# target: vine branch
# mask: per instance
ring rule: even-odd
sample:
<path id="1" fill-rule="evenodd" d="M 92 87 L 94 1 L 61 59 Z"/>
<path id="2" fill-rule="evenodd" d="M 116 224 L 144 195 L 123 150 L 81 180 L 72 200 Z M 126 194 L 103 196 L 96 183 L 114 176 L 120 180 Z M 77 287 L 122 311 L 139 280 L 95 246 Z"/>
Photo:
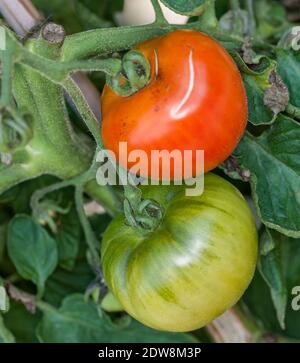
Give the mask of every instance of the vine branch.
<path id="1" fill-rule="evenodd" d="M 81 225 L 83 228 L 85 236 L 85 239 L 88 245 L 92 258 L 91 264 L 95 272 L 96 270 L 97 272 L 99 265 L 100 267 L 100 257 L 99 253 L 97 240 L 89 222 L 87 218 L 84 210 L 83 191 L 83 190 L 82 186 L 77 186 L 75 190 L 75 197 L 76 207 L 78 215 Z"/>
<path id="2" fill-rule="evenodd" d="M 96 71 L 105 73 L 105 74 L 113 76 L 120 70 L 121 65 L 121 61 L 117 59 L 113 59 L 95 60 L 92 59 L 83 61 L 59 62 L 53 61 L 36 55 L 29 52 L 23 51 L 22 54 L 22 63 L 33 68 L 38 71 L 44 76 L 49 79 L 58 83 L 62 82 L 72 73 L 79 71 Z"/>
<path id="3" fill-rule="evenodd" d="M 300 120 L 300 108 L 295 106 L 290 103 L 289 103 L 286 109 L 285 110 L 285 111 L 290 117 L 295 118 L 299 120 Z"/>
<path id="4" fill-rule="evenodd" d="M 0 107 L 6 107 L 11 105 L 12 99 L 12 80 L 13 60 L 12 55 L 10 51 L 8 50 L 4 50 L 6 51 L 0 51 L 0 56 L 2 63 L 2 74 L 1 81 L 2 85 L 1 90 L 1 94 Z"/>
<path id="5" fill-rule="evenodd" d="M 198 21 L 182 25 L 166 24 L 160 25 L 154 24 L 139 26 L 127 26 L 114 28 L 96 29 L 67 36 L 62 47 L 62 54 L 61 58 L 63 61 L 67 61 L 86 58 L 98 54 L 107 54 L 132 48 L 134 46 L 139 43 L 158 36 L 161 36 L 171 31 L 178 29 L 192 29 L 205 32 L 222 42 L 230 42 L 239 45 L 244 41 L 238 36 L 230 34 L 220 30 L 202 25 L 200 21 Z M 107 39 L 111 40 L 108 43 Z"/>
<path id="6" fill-rule="evenodd" d="M 255 33 L 256 27 L 256 23 L 254 11 L 254 5 L 253 0 L 247 0 L 246 3 L 246 8 L 248 12 L 249 20 L 249 36 L 253 36 Z"/>
<path id="7" fill-rule="evenodd" d="M 98 146 L 103 149 L 103 143 L 100 132 L 100 127 L 98 121 L 95 116 L 81 90 L 74 80 L 70 77 L 63 82 L 62 81 L 62 85 L 66 91 L 72 99 L 79 113 L 82 117 L 92 135 L 96 141 Z"/>
<path id="8" fill-rule="evenodd" d="M 160 4 L 159 1 L 160 0 L 151 0 L 155 13 L 155 20 L 154 24 L 158 25 L 161 24 L 166 25 L 164 24 L 169 24 L 164 15 Z"/>
<path id="9" fill-rule="evenodd" d="M 202 27 L 214 29 L 215 28 L 217 28 L 218 24 L 218 20 L 216 15 L 215 0 L 208 0 L 206 5 L 205 6 L 205 10 L 203 14 L 199 17 L 199 21 Z"/>

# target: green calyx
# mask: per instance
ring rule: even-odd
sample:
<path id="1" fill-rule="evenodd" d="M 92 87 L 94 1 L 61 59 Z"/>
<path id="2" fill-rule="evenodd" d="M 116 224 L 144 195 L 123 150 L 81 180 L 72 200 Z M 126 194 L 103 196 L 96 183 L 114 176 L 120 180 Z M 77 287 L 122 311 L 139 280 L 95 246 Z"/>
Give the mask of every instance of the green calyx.
<path id="1" fill-rule="evenodd" d="M 128 224 L 137 229 L 143 234 L 147 233 L 152 232 L 159 226 L 161 221 L 163 217 L 163 210 L 161 206 L 157 202 L 153 200 L 142 200 L 136 209 L 133 208 L 128 199 L 125 199 L 124 204 L 124 211 L 126 219 Z"/>
<path id="2" fill-rule="evenodd" d="M 134 50 L 130 51 L 123 57 L 122 62 L 121 70 L 113 76 L 107 75 L 107 82 L 114 91 L 121 96 L 126 97 L 131 95 L 137 92 L 143 88 L 148 84 L 150 80 L 151 68 L 148 60 L 144 56 L 141 52 Z"/>
<path id="3" fill-rule="evenodd" d="M 146 234 L 155 230 L 160 224 L 164 215 L 164 211 L 162 206 L 157 202 L 151 199 L 143 199 L 142 196 L 141 190 L 135 186 L 130 185 L 126 185 L 124 188 L 125 199 L 124 202 L 124 212 L 127 223 L 134 228 L 138 230 L 143 234 Z"/>

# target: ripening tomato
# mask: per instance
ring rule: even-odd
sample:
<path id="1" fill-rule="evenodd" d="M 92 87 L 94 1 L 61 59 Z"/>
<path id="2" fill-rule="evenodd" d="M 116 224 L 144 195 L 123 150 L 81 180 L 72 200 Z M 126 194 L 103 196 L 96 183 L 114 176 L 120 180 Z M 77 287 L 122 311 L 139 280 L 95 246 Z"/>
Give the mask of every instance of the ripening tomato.
<path id="1" fill-rule="evenodd" d="M 143 150 L 148 155 L 148 164 L 141 167 L 140 174 L 146 177 L 151 177 L 151 150 L 180 151 L 184 160 L 183 150 L 190 150 L 194 153 L 192 160 L 186 167 L 186 176 L 196 176 L 196 150 L 204 150 L 205 154 L 204 172 L 208 171 L 214 168 L 228 157 L 237 145 L 245 129 L 247 120 L 247 99 L 242 79 L 237 66 L 222 45 L 204 33 L 188 30 L 177 30 L 166 35 L 140 44 L 136 49 L 143 53 L 150 63 L 151 67 L 151 79 L 148 85 L 133 95 L 126 97 L 119 96 L 106 84 L 102 98 L 102 108 L 103 114 L 102 135 L 106 148 L 114 152 L 121 164 L 126 167 L 125 163 L 119 159 L 119 142 L 127 142 L 128 153 L 133 150 Z M 171 163 L 171 179 L 176 174 L 175 165 Z M 134 165 L 134 160 L 127 163 L 129 168 Z M 158 161 L 160 172 L 162 167 L 162 161 Z M 157 159 L 152 158 L 154 165 Z"/>
<path id="2" fill-rule="evenodd" d="M 221 314 L 237 302 L 251 281 L 255 269 L 258 243 L 255 222 L 248 205 L 239 191 L 227 181 L 213 174 L 206 174 L 204 193 L 200 196 L 187 197 L 183 186 L 143 186 L 143 198 L 157 200 L 164 209 L 164 216 L 160 225 L 156 230 L 145 235 L 126 224 L 125 217 L 121 215 L 112 221 L 104 235 L 101 250 L 101 257 L 104 276 L 109 287 L 127 312 L 142 323 L 156 329 L 168 331 L 189 331 L 200 328 Z"/>

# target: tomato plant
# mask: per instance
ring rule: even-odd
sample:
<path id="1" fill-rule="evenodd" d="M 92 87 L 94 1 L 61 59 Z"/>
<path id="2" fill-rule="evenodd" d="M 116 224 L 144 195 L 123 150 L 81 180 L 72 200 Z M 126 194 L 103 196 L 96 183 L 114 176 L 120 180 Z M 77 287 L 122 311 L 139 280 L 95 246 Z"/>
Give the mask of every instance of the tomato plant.
<path id="1" fill-rule="evenodd" d="M 129 21 L 126 11 L 130 8 L 136 24 L 141 24 L 141 0 L 77 0 L 64 2 L 40 0 L 0 0 L 0 70 L 1 85 L 0 108 L 0 342 L 161 343 L 228 342 L 288 342 L 300 339 L 299 291 L 300 185 L 300 98 L 299 7 L 296 1 L 274 0 L 247 1 L 233 0 L 145 0 L 155 21 L 150 24 L 119 26 L 118 20 Z M 184 159 L 185 151 L 205 150 L 205 174 L 194 179 L 199 164 L 194 157 L 190 165 L 181 165 L 185 179 L 177 178 L 179 166 L 171 163 L 171 181 L 163 179 L 161 159 L 151 159 L 152 151 L 179 152 Z M 124 158 L 137 149 L 143 152 L 148 163 L 141 158 L 140 169 L 132 173 L 132 160 L 125 167 Z M 119 152 L 118 143 L 127 141 L 127 153 Z M 150 168 L 151 162 L 160 173 L 157 179 Z M 107 148 L 116 153 L 118 163 L 107 153 Z M 167 20 L 179 16 L 180 23 L 173 24 Z M 200 189 L 201 177 L 205 180 L 203 194 Z M 197 189 L 199 193 L 187 193 L 187 189 Z"/>
<path id="2" fill-rule="evenodd" d="M 186 197 L 183 187 L 175 187 L 148 186 L 143 189 L 143 196 L 159 201 L 165 210 L 161 224 L 155 231 L 145 235 L 141 234 L 126 224 L 123 216 L 117 217 L 110 225 L 104 235 L 101 249 L 103 270 L 106 281 L 127 312 L 140 321 L 153 328 L 170 331 L 190 331 L 202 327 L 236 303 L 247 287 L 252 278 L 255 269 L 257 253 L 257 233 L 253 217 L 246 202 L 238 190 L 226 181 L 212 174 L 206 174 L 204 193 L 198 197 Z"/>
<path id="3" fill-rule="evenodd" d="M 204 150 L 205 156 L 204 170 L 208 171 L 214 168 L 226 159 L 233 151 L 245 130 L 247 119 L 247 101 L 246 94 L 240 73 L 236 65 L 223 46 L 205 34 L 189 30 L 177 30 L 166 35 L 140 44 L 136 49 L 140 51 L 150 63 L 152 72 L 149 84 L 131 96 L 125 97 L 116 93 L 109 86 L 105 87 L 102 97 L 102 106 L 103 114 L 102 133 L 104 144 L 108 149 L 114 152 L 120 162 L 119 147 L 119 142 L 127 142 L 128 152 L 135 150 L 142 150 L 146 152 L 150 165 L 141 165 L 142 175 L 151 177 L 150 161 L 153 163 L 151 154 L 153 150 L 168 151 L 179 150 L 183 155 L 185 150 L 191 150 L 193 154 L 192 162 L 188 169 L 184 164 L 180 167 L 185 168 L 188 177 L 195 176 L 196 172 L 196 150 Z M 174 165 L 171 165 L 171 175 L 174 179 Z M 162 171 L 162 160 L 159 165 L 154 167 Z M 128 167 L 133 166 L 132 162 L 128 161 Z"/>

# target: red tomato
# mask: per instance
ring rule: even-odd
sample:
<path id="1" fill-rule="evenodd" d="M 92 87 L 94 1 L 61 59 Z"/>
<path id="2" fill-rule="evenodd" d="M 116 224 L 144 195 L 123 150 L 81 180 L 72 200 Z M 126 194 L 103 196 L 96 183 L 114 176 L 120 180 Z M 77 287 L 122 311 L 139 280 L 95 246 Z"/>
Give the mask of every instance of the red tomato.
<path id="1" fill-rule="evenodd" d="M 170 152 L 179 149 L 183 157 L 184 150 L 193 150 L 193 156 L 191 166 L 185 165 L 192 175 L 196 175 L 196 150 L 204 150 L 205 163 L 204 170 L 206 172 L 214 168 L 228 157 L 235 148 L 245 130 L 247 119 L 247 99 L 242 79 L 237 66 L 222 45 L 204 33 L 188 30 L 177 30 L 166 35 L 140 44 L 136 49 L 142 52 L 149 61 L 151 66 L 151 79 L 148 85 L 133 95 L 126 97 L 119 96 L 106 84 L 102 98 L 103 121 L 102 132 L 105 147 L 115 153 L 119 162 L 125 166 L 124 162 L 119 159 L 119 142 L 127 142 L 128 152 L 138 149 L 144 151 L 151 161 L 151 150 L 166 150 Z M 151 177 L 150 164 L 141 169 L 140 174 L 146 177 Z M 176 165 L 171 165 L 171 180 L 174 176 Z M 127 166 L 135 165 L 131 160 Z M 159 160 L 159 169 L 163 167 Z"/>

